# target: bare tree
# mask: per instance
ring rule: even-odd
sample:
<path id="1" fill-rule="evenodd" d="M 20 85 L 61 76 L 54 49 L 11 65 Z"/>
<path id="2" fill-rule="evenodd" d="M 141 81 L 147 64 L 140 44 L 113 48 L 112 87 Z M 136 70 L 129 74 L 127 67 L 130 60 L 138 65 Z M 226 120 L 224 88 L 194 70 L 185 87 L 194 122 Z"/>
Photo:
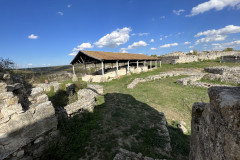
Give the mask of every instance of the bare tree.
<path id="1" fill-rule="evenodd" d="M 11 69 L 15 68 L 14 67 L 14 62 L 8 58 L 9 59 L 3 59 L 1 56 L 0 58 L 0 70 Z"/>

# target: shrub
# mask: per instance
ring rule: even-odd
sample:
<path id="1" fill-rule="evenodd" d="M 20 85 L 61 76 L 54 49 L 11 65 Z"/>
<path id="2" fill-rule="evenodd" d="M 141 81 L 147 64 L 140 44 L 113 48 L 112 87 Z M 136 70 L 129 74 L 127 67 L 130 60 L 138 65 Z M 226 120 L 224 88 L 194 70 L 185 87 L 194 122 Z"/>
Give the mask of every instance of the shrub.
<path id="1" fill-rule="evenodd" d="M 233 51 L 233 48 L 227 48 L 222 51 Z"/>
<path id="2" fill-rule="evenodd" d="M 198 55 L 198 51 L 197 50 L 193 50 L 192 56 L 193 55 Z"/>

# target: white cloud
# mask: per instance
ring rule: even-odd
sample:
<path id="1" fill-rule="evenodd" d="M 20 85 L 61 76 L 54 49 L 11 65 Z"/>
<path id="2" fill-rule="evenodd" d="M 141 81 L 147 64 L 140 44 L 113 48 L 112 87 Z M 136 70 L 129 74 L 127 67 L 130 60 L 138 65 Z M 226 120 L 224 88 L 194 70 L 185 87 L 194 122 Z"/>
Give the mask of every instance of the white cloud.
<path id="1" fill-rule="evenodd" d="M 173 13 L 177 15 L 182 15 L 180 14 L 186 11 L 184 9 L 180 9 L 178 10 L 173 10 Z"/>
<path id="2" fill-rule="evenodd" d="M 150 42 L 153 43 L 154 41 L 154 39 L 151 39 Z"/>
<path id="3" fill-rule="evenodd" d="M 240 26 L 229 25 L 225 27 L 217 30 L 214 29 L 205 31 L 204 32 L 200 32 L 196 35 L 194 36 L 196 37 L 205 36 L 203 35 L 207 36 L 220 35 L 225 35 L 229 34 L 238 33 L 240 32 Z"/>
<path id="4" fill-rule="evenodd" d="M 83 44 L 79 45 L 75 48 L 74 47 L 72 51 L 74 51 L 68 55 L 73 56 L 77 55 L 78 51 L 88 49 L 90 49 L 94 47 L 91 43 L 81 43 Z"/>
<path id="5" fill-rule="evenodd" d="M 59 11 L 58 14 L 62 16 L 64 15 L 63 12 Z"/>
<path id="6" fill-rule="evenodd" d="M 125 27 L 121 29 L 117 29 L 109 34 L 106 35 L 101 38 L 96 42 L 95 41 L 95 45 L 100 48 L 104 47 L 113 48 L 120 46 L 121 44 L 125 44 L 129 39 L 130 38 L 129 33 L 131 30 L 131 28 Z"/>
<path id="7" fill-rule="evenodd" d="M 139 36 L 145 36 L 149 35 L 149 33 L 138 33 Z"/>
<path id="8" fill-rule="evenodd" d="M 168 36 L 164 36 L 164 38 L 168 38 Z"/>
<path id="9" fill-rule="evenodd" d="M 164 39 L 162 38 L 159 39 L 160 41 Z"/>
<path id="10" fill-rule="evenodd" d="M 174 46 L 178 46 L 178 43 L 174 43 L 170 44 L 166 44 L 159 47 L 160 48 L 168 48 Z"/>
<path id="11" fill-rule="evenodd" d="M 140 42 L 134 42 L 133 44 L 128 46 L 128 49 L 133 49 L 145 46 L 149 45 L 147 43 L 143 41 L 138 41 Z"/>
<path id="12" fill-rule="evenodd" d="M 91 45 L 91 43 L 82 43 L 82 44 L 77 46 L 77 48 L 74 48 L 73 51 L 77 51 L 86 49 L 90 49 L 94 47 L 95 46 Z"/>
<path id="13" fill-rule="evenodd" d="M 32 66 L 34 64 L 31 63 L 29 64 L 28 65 L 28 66 Z"/>
<path id="14" fill-rule="evenodd" d="M 212 36 L 204 38 L 199 39 L 194 43 L 197 44 L 202 43 L 206 43 L 216 41 L 221 41 L 225 40 L 227 36 L 225 35 L 215 35 L 213 36 Z"/>
<path id="15" fill-rule="evenodd" d="M 197 6 L 192 8 L 191 13 L 192 14 L 186 16 L 194 16 L 208 11 L 212 9 L 216 9 L 217 11 L 221 10 L 226 7 L 234 7 L 232 8 L 236 7 L 238 8 L 239 3 L 240 5 L 240 0 L 209 0 L 209 1 L 202 3 Z"/>
<path id="16" fill-rule="evenodd" d="M 205 43 L 215 41 L 222 41 L 226 39 L 228 34 L 240 33 L 240 26 L 229 25 L 217 30 L 215 29 L 209 30 L 202 32 L 197 33 L 195 36 L 195 37 L 206 36 L 205 38 L 202 38 L 196 41 L 196 44 L 201 43 Z"/>
<path id="17" fill-rule="evenodd" d="M 161 16 L 160 19 L 165 19 L 166 17 L 165 16 Z"/>
<path id="18" fill-rule="evenodd" d="M 150 34 L 151 33 L 132 33 L 131 36 L 136 36 L 134 35 L 142 36 L 146 36 Z"/>
<path id="19" fill-rule="evenodd" d="M 121 48 L 120 51 L 122 53 L 128 53 L 127 50 L 127 48 Z"/>
<path id="20" fill-rule="evenodd" d="M 221 43 L 214 43 L 210 45 L 214 46 L 214 48 L 212 49 L 217 50 L 221 50 L 227 48 L 231 48 L 229 47 L 233 48 L 236 47 L 240 45 L 240 40 L 237 40 L 235 41 L 224 43 L 219 44 Z"/>
<path id="21" fill-rule="evenodd" d="M 38 39 L 38 36 L 37 36 L 33 34 L 32 34 L 27 37 L 30 39 Z"/>
<path id="22" fill-rule="evenodd" d="M 185 45 L 191 44 L 191 42 L 187 41 L 182 44 Z"/>
<path id="23" fill-rule="evenodd" d="M 76 56 L 77 54 L 77 52 L 73 52 L 68 55 L 72 56 Z"/>
<path id="24" fill-rule="evenodd" d="M 73 5 L 70 4 L 68 4 L 67 7 L 69 8 Z"/>
<path id="25" fill-rule="evenodd" d="M 156 50 L 156 48 L 151 48 L 151 50 Z"/>
<path id="26" fill-rule="evenodd" d="M 189 46 L 190 49 L 195 47 L 193 46 Z"/>

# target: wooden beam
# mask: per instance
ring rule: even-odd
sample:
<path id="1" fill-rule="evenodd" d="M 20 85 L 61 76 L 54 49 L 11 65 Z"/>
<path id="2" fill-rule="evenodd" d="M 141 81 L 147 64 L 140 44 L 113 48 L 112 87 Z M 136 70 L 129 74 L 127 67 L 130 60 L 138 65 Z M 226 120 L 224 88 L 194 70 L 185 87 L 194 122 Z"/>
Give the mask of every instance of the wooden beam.
<path id="1" fill-rule="evenodd" d="M 118 77 L 118 61 L 116 61 L 116 74 Z"/>
<path id="2" fill-rule="evenodd" d="M 129 61 L 128 59 L 128 65 L 127 72 L 129 75 L 130 71 L 130 68 Z"/>
<path id="3" fill-rule="evenodd" d="M 161 64 L 161 60 L 160 63 L 160 69 L 162 67 Z"/>

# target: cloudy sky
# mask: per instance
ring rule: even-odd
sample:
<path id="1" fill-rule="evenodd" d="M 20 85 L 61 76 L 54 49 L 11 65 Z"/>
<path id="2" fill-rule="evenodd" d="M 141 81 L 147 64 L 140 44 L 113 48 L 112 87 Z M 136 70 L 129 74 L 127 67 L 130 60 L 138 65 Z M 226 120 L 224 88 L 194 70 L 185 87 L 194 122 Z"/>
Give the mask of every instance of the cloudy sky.
<path id="1" fill-rule="evenodd" d="M 0 0 L 0 57 L 9 58 L 16 62 L 21 67 L 31 67 L 69 64 L 79 50 L 92 50 L 135 53 L 154 54 L 160 55 L 176 51 L 182 51 L 187 52 L 193 49 L 200 50 L 220 50 L 230 46 L 236 49 L 240 49 L 240 0 L 20 0 Z"/>

